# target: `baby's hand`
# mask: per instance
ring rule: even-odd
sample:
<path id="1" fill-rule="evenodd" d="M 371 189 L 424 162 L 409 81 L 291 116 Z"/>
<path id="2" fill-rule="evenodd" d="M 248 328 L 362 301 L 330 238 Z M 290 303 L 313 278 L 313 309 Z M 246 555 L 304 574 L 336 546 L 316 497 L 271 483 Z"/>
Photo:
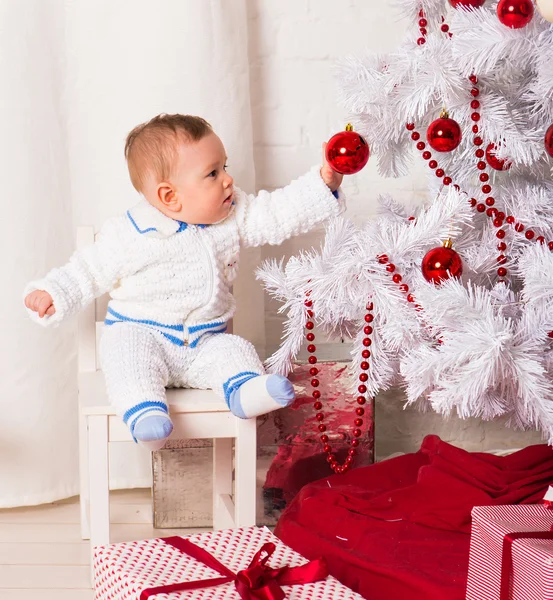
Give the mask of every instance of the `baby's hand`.
<path id="1" fill-rule="evenodd" d="M 326 147 L 327 143 L 325 142 L 323 145 L 323 158 L 322 167 L 320 173 L 322 179 L 332 192 L 336 191 L 340 186 L 343 179 L 343 175 L 333 170 L 329 164 L 326 159 Z"/>
<path id="2" fill-rule="evenodd" d="M 46 315 L 50 316 L 55 313 L 55 309 L 51 295 L 47 292 L 42 290 L 35 290 L 26 296 L 25 301 L 25 306 L 31 310 L 38 313 L 39 317 L 43 317 Z"/>

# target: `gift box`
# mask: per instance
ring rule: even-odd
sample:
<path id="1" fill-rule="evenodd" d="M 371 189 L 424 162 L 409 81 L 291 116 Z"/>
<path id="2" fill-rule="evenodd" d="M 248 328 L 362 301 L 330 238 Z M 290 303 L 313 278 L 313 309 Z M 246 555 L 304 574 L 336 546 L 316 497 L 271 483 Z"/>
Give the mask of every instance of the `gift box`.
<path id="1" fill-rule="evenodd" d="M 306 599 L 362 600 L 362 597 L 348 589 L 328 574 L 326 563 L 321 559 L 309 562 L 284 544 L 266 528 L 250 528 L 216 531 L 184 537 L 172 537 L 99 546 L 94 549 L 93 569 L 96 600 L 146 600 L 151 597 L 160 600 L 213 599 L 255 600 Z"/>
<path id="2" fill-rule="evenodd" d="M 510 505 L 508 506 L 497 506 L 475 507 L 472 512 L 472 524 L 467 591 L 466 600 L 553 600 L 553 534 L 551 530 L 553 523 L 553 512 L 543 505 Z"/>

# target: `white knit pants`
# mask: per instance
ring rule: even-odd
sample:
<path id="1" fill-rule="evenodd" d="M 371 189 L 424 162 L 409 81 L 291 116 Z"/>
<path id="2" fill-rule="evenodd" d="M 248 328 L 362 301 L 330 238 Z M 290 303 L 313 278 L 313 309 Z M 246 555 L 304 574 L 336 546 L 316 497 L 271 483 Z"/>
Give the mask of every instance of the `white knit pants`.
<path id="1" fill-rule="evenodd" d="M 229 387 L 229 383 L 249 374 L 263 375 L 265 371 L 253 345 L 242 338 L 229 334 L 205 334 L 195 348 L 178 346 L 154 329 L 137 324 L 127 323 L 117 323 L 105 326 L 100 346 L 100 357 L 110 402 L 116 409 L 117 414 L 132 428 L 132 422 L 146 411 L 158 408 L 167 411 L 165 387 L 182 387 L 213 390 L 222 397 L 228 396 L 225 392 Z"/>

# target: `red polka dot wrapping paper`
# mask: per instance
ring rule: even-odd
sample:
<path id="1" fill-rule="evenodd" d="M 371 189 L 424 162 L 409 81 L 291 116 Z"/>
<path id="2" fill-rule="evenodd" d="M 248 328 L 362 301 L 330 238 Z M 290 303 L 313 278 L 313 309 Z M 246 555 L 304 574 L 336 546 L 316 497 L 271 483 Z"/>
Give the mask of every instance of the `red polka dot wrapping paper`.
<path id="1" fill-rule="evenodd" d="M 196 581 L 220 576 L 217 572 L 159 539 L 151 539 L 95 547 L 93 563 L 95 600 L 138 600 L 143 589 L 188 581 Z M 285 545 L 266 528 L 251 527 L 232 530 L 225 530 L 198 534 L 187 537 L 191 542 L 204 549 L 235 573 L 247 567 L 263 543 L 272 542 L 276 544 L 276 550 L 269 560 L 268 566 L 275 568 L 286 566 L 300 566 L 309 561 Z M 348 589 L 330 575 L 326 580 L 316 583 L 282 587 L 289 600 L 362 600 L 361 596 Z M 155 600 L 186 600 L 191 599 L 214 600 L 241 600 L 232 582 L 221 586 L 181 592 L 157 594 Z"/>
<path id="2" fill-rule="evenodd" d="M 472 512 L 472 524 L 467 591 L 466 600 L 500 600 L 503 542 L 505 535 L 520 532 L 549 532 L 553 522 L 553 512 L 542 505 L 506 505 L 475 507 Z M 553 540 L 537 539 L 516 539 L 512 545 L 512 572 L 509 596 L 510 600 L 553 600 Z"/>

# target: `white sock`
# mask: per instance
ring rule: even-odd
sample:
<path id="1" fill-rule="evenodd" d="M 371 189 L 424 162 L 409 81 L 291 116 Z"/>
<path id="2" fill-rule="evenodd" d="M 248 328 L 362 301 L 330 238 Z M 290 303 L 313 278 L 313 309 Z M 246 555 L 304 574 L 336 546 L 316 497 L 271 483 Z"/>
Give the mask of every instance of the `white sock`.
<path id="1" fill-rule="evenodd" d="M 295 400 L 295 393 L 291 382 L 285 377 L 278 375 L 261 375 L 250 378 L 236 389 L 231 392 L 229 399 L 229 406 L 233 414 L 241 418 L 250 418 L 259 416 L 290 405 Z"/>

